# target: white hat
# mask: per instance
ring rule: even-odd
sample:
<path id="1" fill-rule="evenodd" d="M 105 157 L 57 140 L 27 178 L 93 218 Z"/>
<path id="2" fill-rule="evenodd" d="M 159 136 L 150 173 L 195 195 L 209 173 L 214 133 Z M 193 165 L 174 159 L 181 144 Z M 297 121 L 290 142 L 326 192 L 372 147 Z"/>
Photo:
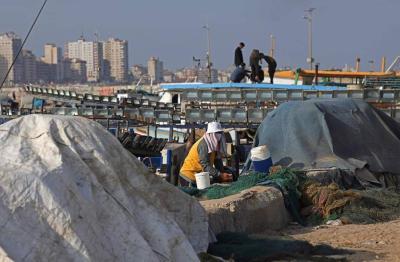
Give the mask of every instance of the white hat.
<path id="1" fill-rule="evenodd" d="M 220 123 L 218 122 L 210 122 L 209 124 L 208 122 L 207 133 L 210 133 L 223 132 L 223 130 Z"/>

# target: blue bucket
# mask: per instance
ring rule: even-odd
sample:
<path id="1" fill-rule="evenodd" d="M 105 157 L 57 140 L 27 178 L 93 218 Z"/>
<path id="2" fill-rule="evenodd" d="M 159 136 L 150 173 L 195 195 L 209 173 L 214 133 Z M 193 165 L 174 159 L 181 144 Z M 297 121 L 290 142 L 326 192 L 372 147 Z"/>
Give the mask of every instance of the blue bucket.
<path id="1" fill-rule="evenodd" d="M 267 173 L 269 172 L 269 168 L 273 165 L 271 157 L 268 158 L 264 160 L 258 161 L 253 160 L 252 163 L 253 161 L 254 170 L 257 172 Z"/>
<path id="2" fill-rule="evenodd" d="M 146 166 L 156 168 L 161 168 L 162 166 L 162 157 L 148 157 L 143 160 L 143 162 Z"/>

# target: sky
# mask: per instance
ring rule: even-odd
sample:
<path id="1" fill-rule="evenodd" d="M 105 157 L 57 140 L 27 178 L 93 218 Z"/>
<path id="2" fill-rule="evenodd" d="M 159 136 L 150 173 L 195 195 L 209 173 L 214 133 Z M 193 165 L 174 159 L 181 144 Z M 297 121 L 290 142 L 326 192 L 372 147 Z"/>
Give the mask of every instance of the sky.
<path id="1" fill-rule="evenodd" d="M 164 68 L 175 69 L 193 66 L 192 57 L 205 58 L 207 47 L 207 36 L 204 27 L 207 23 L 210 29 L 211 59 L 216 68 L 224 69 L 233 64 L 233 53 L 239 42 L 244 41 L 246 46 L 243 51 L 246 63 L 251 50 L 255 48 L 268 53 L 270 46 L 270 34 L 276 37 L 276 57 L 279 67 L 306 68 L 307 46 L 307 24 L 303 11 L 311 7 L 316 8 L 313 15 L 313 51 L 316 62 L 320 63 L 321 68 L 341 68 L 347 65 L 354 67 L 356 57 L 361 57 L 361 69 L 370 70 L 372 66 L 368 61 L 375 61 L 375 68 L 380 69 L 381 56 L 386 56 L 389 64 L 400 54 L 400 21 L 398 14 L 400 7 L 400 0 L 217 0 L 49 0 L 26 45 L 26 49 L 33 50 L 37 56 L 43 55 L 43 44 L 48 43 L 55 43 L 60 46 L 77 39 L 83 34 L 87 40 L 94 40 L 96 31 L 101 39 L 112 37 L 129 40 L 129 64 L 145 64 L 150 56 L 159 57 L 164 63 Z M 23 39 L 44 0 L 0 0 L 0 32 L 14 31 Z"/>

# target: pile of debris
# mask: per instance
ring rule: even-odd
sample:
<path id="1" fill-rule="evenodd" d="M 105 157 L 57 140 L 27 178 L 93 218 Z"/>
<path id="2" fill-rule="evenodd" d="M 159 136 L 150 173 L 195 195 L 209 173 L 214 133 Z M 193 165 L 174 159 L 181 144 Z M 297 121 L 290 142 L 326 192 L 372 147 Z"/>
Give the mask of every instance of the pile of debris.
<path id="1" fill-rule="evenodd" d="M 31 115 L 16 119 L 0 126 L 0 260 L 55 261 L 198 261 L 197 254 L 206 251 L 208 246 L 208 225 L 206 213 L 197 201 L 155 176 L 150 174 L 143 164 L 122 147 L 120 142 L 96 122 L 78 117 L 39 115 Z"/>

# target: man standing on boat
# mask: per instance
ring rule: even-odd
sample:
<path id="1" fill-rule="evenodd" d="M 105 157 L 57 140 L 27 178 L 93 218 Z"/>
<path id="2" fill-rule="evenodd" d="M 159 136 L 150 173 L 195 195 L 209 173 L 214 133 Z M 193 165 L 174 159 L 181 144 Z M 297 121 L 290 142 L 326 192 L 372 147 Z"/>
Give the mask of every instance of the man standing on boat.
<path id="1" fill-rule="evenodd" d="M 252 82 L 255 82 L 260 83 L 263 81 L 264 77 L 264 73 L 261 66 L 260 65 L 261 60 L 263 59 L 267 62 L 268 66 L 268 71 L 270 79 L 270 83 L 273 84 L 273 80 L 277 65 L 276 60 L 273 58 L 269 56 L 264 55 L 264 54 L 259 52 L 259 50 L 255 49 L 254 48 L 250 56 L 251 78 Z"/>
<path id="2" fill-rule="evenodd" d="M 240 83 L 246 76 L 249 77 L 248 73 L 250 72 L 245 69 L 246 64 L 244 62 L 243 57 L 242 50 L 245 46 L 245 45 L 242 41 L 237 48 L 236 47 L 234 61 L 236 68 L 232 73 L 230 79 L 233 83 Z"/>
<path id="3" fill-rule="evenodd" d="M 243 58 L 242 50 L 245 46 L 245 45 L 242 41 L 238 46 L 235 51 L 234 62 L 236 67 L 242 66 L 244 69 L 245 65 Z"/>

